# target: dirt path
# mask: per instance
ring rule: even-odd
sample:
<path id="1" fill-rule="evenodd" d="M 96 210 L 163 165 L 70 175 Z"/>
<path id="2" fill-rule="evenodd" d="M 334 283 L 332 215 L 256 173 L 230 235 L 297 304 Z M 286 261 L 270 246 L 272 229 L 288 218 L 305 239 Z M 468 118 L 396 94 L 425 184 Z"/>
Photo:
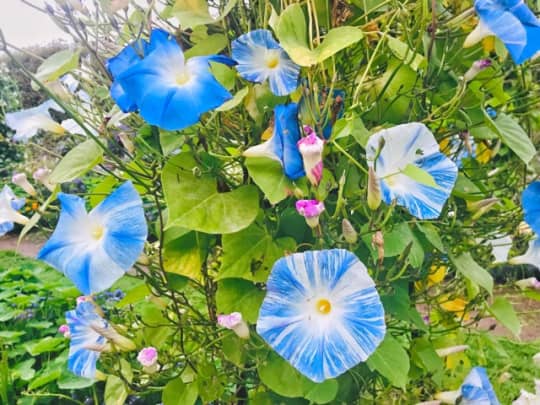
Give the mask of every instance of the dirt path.
<path id="1" fill-rule="evenodd" d="M 22 241 L 18 247 L 18 236 L 7 235 L 0 237 L 0 250 L 12 250 L 16 251 L 20 254 L 29 257 L 35 258 L 40 249 L 44 242 L 45 241 L 33 235 L 30 235 Z"/>

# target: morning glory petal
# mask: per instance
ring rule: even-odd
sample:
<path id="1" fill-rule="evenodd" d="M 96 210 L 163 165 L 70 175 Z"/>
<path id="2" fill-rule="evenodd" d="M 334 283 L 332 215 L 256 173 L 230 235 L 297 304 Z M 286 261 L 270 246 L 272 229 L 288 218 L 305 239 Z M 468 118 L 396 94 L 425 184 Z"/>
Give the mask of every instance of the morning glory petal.
<path id="1" fill-rule="evenodd" d="M 79 303 L 75 310 L 66 312 L 66 319 L 69 329 L 71 337 L 68 359 L 68 367 L 70 371 L 79 376 L 89 378 L 95 378 L 97 361 L 100 355 L 99 351 L 90 350 L 88 347 L 94 347 L 102 345 L 106 342 L 106 339 L 94 330 L 90 325 L 95 324 L 103 328 L 109 327 L 107 322 L 97 314 L 95 306 L 89 301 Z"/>
<path id="2" fill-rule="evenodd" d="M 412 215 L 421 219 L 433 219 L 438 217 L 455 184 L 458 169 L 455 163 L 439 151 L 439 147 L 433 135 L 425 125 L 418 123 L 409 123 L 383 130 L 371 136 L 368 141 L 366 155 L 369 167 L 374 167 L 376 174 L 380 181 L 382 198 L 388 205 L 395 199 L 397 204 L 407 208 Z M 438 186 L 434 187 L 419 182 L 403 173 L 404 169 L 410 165 L 416 166 L 429 174 Z"/>
<path id="3" fill-rule="evenodd" d="M 516 63 L 520 64 L 534 56 L 540 49 L 540 22 L 528 7 L 522 0 L 475 0 L 475 8 L 480 18 L 480 23 L 484 25 L 489 31 L 495 35 L 505 44 L 512 58 Z"/>
<path id="4" fill-rule="evenodd" d="M 298 85 L 298 79 L 300 67 L 293 62 L 287 54 L 274 39 L 269 30 L 259 29 L 247 33 L 239 37 L 232 42 L 232 57 L 238 63 L 237 68 L 240 76 L 251 82 L 261 83 L 268 80 L 272 93 L 281 96 L 287 95 L 294 91 Z"/>
<path id="5" fill-rule="evenodd" d="M 62 108 L 57 105 L 53 100 L 49 100 L 35 107 L 5 114 L 5 122 L 7 126 L 14 130 L 13 140 L 17 141 L 26 142 L 31 138 L 37 134 L 39 130 L 43 130 L 55 133 L 63 133 L 63 129 L 60 124 L 53 120 L 50 114 L 49 110 L 52 109 L 62 112 Z"/>
<path id="6" fill-rule="evenodd" d="M 460 389 L 462 398 L 460 404 L 467 405 L 500 405 L 486 372 L 485 368 L 481 367 L 474 367 L 470 372 L 464 381 Z"/>
<path id="7" fill-rule="evenodd" d="M 16 197 L 12 190 L 8 185 L 4 185 L 0 194 L 0 236 L 1 236 L 14 229 L 14 223 L 26 224 L 28 222 L 28 218 L 18 212 L 25 204 L 25 199 Z"/>
<path id="8" fill-rule="evenodd" d="M 261 144 L 249 148 L 244 152 L 244 156 L 251 157 L 267 157 L 279 161 L 282 165 L 286 176 L 293 180 L 295 180 L 305 175 L 302 156 L 298 148 L 297 144 L 300 139 L 300 130 L 298 120 L 298 106 L 295 102 L 283 105 L 277 105 L 274 110 L 274 127 L 272 137 L 267 141 Z"/>
<path id="9" fill-rule="evenodd" d="M 538 235 L 540 235 L 540 181 L 535 181 L 528 186 L 524 191 L 522 195 L 522 204 L 524 212 L 524 217 L 525 221 L 529 224 L 532 230 Z"/>
<path id="10" fill-rule="evenodd" d="M 330 378 L 334 378 L 367 359 L 383 339 L 385 333 L 384 310 L 373 282 L 364 266 L 353 253 L 342 249 L 298 253 L 279 259 L 274 265 L 267 283 L 267 293 L 260 310 L 256 330 L 270 346 L 300 372 L 315 382 L 320 382 Z"/>
<path id="11" fill-rule="evenodd" d="M 131 182 L 125 182 L 88 214 L 85 208 L 84 200 L 76 196 L 62 193 L 58 195 L 62 208 L 57 226 L 51 237 L 39 252 L 38 257 L 65 274 L 86 295 L 99 292 L 108 288 L 132 266 L 142 252 L 147 234 L 147 229 L 141 200 Z"/>
<path id="12" fill-rule="evenodd" d="M 150 124 L 159 126 L 168 130 L 177 130 L 185 128 L 197 122 L 202 114 L 219 106 L 232 97 L 229 92 L 211 75 L 208 57 L 194 57 L 185 63 L 183 54 L 177 43 L 173 41 L 166 41 L 159 45 L 142 60 L 120 75 L 119 80 L 122 87 L 135 101 L 140 111 L 141 116 Z"/>

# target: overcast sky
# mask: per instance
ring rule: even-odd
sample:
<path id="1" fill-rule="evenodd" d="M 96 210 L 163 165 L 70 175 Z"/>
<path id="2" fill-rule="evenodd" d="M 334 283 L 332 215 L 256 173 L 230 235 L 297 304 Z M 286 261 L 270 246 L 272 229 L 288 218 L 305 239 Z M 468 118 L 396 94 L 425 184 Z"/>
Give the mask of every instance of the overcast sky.
<path id="1" fill-rule="evenodd" d="M 19 0 L 0 0 L 1 4 L 0 17 L 0 28 L 3 32 L 5 37 L 8 42 L 16 46 L 21 47 L 38 44 L 45 44 L 56 39 L 67 39 L 69 36 L 59 29 L 48 16 L 26 5 Z M 28 0 L 33 4 L 42 7 L 44 4 L 44 0 Z"/>

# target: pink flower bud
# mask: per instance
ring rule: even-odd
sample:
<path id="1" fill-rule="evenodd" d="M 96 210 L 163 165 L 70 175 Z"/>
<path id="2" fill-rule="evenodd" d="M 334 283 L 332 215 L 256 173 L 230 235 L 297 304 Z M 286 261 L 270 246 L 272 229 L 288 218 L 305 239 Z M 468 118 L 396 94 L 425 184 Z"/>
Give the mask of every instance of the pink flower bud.
<path id="1" fill-rule="evenodd" d="M 312 228 L 316 228 L 319 224 L 319 216 L 325 209 L 324 203 L 317 200 L 298 200 L 296 203 L 296 209 L 299 214 L 305 217 L 307 224 Z"/>
<path id="2" fill-rule="evenodd" d="M 467 82 L 472 80 L 478 74 L 485 69 L 491 66 L 493 64 L 492 63 L 490 59 L 482 59 L 474 62 L 473 63 L 471 67 L 465 74 L 463 78 Z"/>
<path id="3" fill-rule="evenodd" d="M 63 324 L 58 328 L 58 332 L 64 335 L 65 338 L 69 338 L 71 336 L 69 327 L 67 324 Z"/>
<path id="4" fill-rule="evenodd" d="M 234 312 L 230 314 L 222 314 L 218 315 L 217 320 L 218 325 L 223 327 L 234 331 L 240 338 L 244 339 L 248 339 L 250 334 L 248 324 L 243 320 L 241 312 Z"/>
<path id="5" fill-rule="evenodd" d="M 314 185 L 318 185 L 322 177 L 323 169 L 322 154 L 324 145 L 324 141 L 317 136 L 311 127 L 306 125 L 304 128 L 304 132 L 308 135 L 297 142 L 297 146 L 302 156 L 304 168 L 309 181 Z"/>
<path id="6" fill-rule="evenodd" d="M 32 185 L 28 182 L 26 174 L 22 173 L 15 173 L 12 177 L 12 183 L 13 183 L 22 188 L 24 191 L 33 196 L 36 195 L 36 191 Z"/>
<path id="7" fill-rule="evenodd" d="M 90 299 L 86 296 L 81 296 L 77 297 L 76 301 L 77 305 L 82 304 L 80 303 L 85 302 L 89 300 Z"/>
<path id="8" fill-rule="evenodd" d="M 156 348 L 152 347 L 147 347 L 145 348 L 144 348 L 138 353 L 137 358 L 140 364 L 144 367 L 152 367 L 156 365 L 157 363 L 158 357 L 158 353 Z"/>

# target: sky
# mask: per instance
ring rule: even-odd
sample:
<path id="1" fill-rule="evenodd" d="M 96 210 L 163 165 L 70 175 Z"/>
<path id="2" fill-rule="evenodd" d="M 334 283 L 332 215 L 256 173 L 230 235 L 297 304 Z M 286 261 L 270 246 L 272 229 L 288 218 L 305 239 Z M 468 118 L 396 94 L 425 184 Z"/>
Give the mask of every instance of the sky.
<path id="1" fill-rule="evenodd" d="M 57 39 L 69 39 L 68 35 L 58 28 L 48 16 L 30 7 L 18 0 L 0 0 L 2 4 L 0 15 L 0 28 L 3 32 L 7 42 L 19 47 L 48 43 Z M 27 0 L 37 6 L 43 7 L 45 1 L 41 0 Z"/>

